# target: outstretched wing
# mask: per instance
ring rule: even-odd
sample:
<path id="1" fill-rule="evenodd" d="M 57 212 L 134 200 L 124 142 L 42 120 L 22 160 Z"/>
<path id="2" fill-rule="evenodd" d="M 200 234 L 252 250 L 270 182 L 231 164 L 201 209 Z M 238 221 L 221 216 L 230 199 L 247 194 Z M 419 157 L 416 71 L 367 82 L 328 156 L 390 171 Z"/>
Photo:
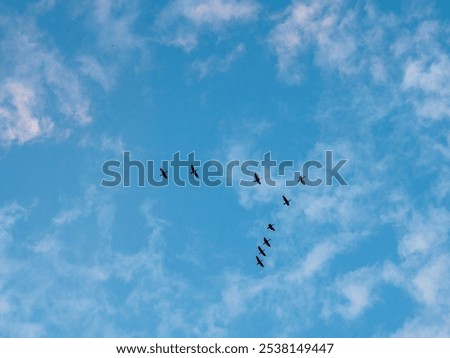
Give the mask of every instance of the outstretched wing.
<path id="1" fill-rule="evenodd" d="M 254 173 L 255 182 L 258 182 L 256 183 L 261 184 L 260 179 L 257 173 Z"/>
<path id="2" fill-rule="evenodd" d="M 261 255 L 266 256 L 266 255 L 263 249 L 259 246 L 258 245 L 258 249 L 261 254 Z"/>
<path id="3" fill-rule="evenodd" d="M 256 257 L 257 263 L 257 265 L 261 265 L 259 266 L 264 267 L 263 262 L 262 264 L 262 260 L 259 259 L 257 255 Z"/>

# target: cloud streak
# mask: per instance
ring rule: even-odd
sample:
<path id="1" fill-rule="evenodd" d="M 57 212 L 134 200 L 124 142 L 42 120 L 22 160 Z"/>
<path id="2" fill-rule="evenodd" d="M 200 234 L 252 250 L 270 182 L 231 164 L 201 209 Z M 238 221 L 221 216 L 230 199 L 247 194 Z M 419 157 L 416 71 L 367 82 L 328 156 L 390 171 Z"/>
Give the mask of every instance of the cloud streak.
<path id="1" fill-rule="evenodd" d="M 42 139 L 52 136 L 66 136 L 72 127 L 89 124 L 92 120 L 90 113 L 90 102 L 83 89 L 76 72 L 66 65 L 56 49 L 50 49 L 44 42 L 45 37 L 36 26 L 32 17 L 3 17 L 0 23 L 5 35 L 0 40 L 3 68 L 1 72 L 0 121 L 1 132 L 0 137 L 0 144 L 6 147 L 16 144 L 20 145 L 36 139 Z M 54 97 L 57 113 L 48 108 L 44 103 L 51 102 Z M 56 119 L 62 116 L 65 120 Z"/>
<path id="2" fill-rule="evenodd" d="M 233 24 L 245 23 L 253 21 L 257 18 L 260 7 L 256 2 L 249 0 L 242 1 L 230 0 L 191 0 L 185 1 L 175 0 L 164 8 L 159 15 L 156 21 L 156 28 L 162 42 L 174 46 L 181 48 L 188 53 L 197 47 L 199 41 L 199 37 L 204 33 L 211 32 L 220 33 L 224 31 Z"/>
<path id="3" fill-rule="evenodd" d="M 204 60 L 196 60 L 192 65 L 192 70 L 197 73 L 200 79 L 213 74 L 216 72 L 220 72 L 222 73 L 227 72 L 232 64 L 244 55 L 245 51 L 245 45 L 242 43 L 240 43 L 231 51 L 222 58 L 214 55 L 210 56 Z"/>

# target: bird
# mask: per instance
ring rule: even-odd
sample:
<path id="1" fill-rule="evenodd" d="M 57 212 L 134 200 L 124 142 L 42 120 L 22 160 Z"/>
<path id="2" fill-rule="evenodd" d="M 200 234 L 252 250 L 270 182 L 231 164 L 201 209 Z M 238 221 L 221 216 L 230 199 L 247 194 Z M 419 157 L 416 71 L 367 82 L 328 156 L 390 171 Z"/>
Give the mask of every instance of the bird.
<path id="1" fill-rule="evenodd" d="M 289 199 L 289 200 L 283 195 L 282 195 L 284 203 L 283 201 L 283 205 L 285 205 L 289 206 L 290 205 L 290 201 L 293 199 Z"/>
<path id="2" fill-rule="evenodd" d="M 264 250 L 259 246 L 258 245 L 258 249 L 260 253 L 262 256 L 266 256 L 266 254 Z"/>
<path id="3" fill-rule="evenodd" d="M 164 177 L 164 179 L 168 179 L 167 172 L 168 172 L 167 170 L 163 170 L 163 168 L 160 168 L 160 169 L 161 174 L 159 175 Z"/>
<path id="4" fill-rule="evenodd" d="M 199 176 L 197 172 L 197 168 L 196 170 L 192 164 L 191 166 L 191 173 L 189 174 L 195 174 L 193 175 L 197 178 L 199 178 Z"/>
<path id="5" fill-rule="evenodd" d="M 304 185 L 306 185 L 305 178 L 305 176 L 300 175 L 297 181 L 297 183 L 300 182 Z"/>

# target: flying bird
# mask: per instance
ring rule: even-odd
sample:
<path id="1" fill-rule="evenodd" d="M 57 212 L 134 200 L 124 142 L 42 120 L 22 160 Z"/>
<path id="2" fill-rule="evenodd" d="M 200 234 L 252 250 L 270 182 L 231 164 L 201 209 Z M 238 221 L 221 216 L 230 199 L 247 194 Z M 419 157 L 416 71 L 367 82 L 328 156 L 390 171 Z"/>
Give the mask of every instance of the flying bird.
<path id="1" fill-rule="evenodd" d="M 255 178 L 253 182 L 258 182 L 256 183 L 261 184 L 260 178 L 259 177 L 257 173 L 254 173 L 254 178 Z"/>
<path id="2" fill-rule="evenodd" d="M 289 201 L 284 195 L 282 196 L 284 201 L 283 205 L 285 205 L 289 206 L 290 205 L 290 201 L 293 199 L 289 199 Z"/>
<path id="3" fill-rule="evenodd" d="M 166 179 L 168 179 L 167 173 L 168 171 L 166 170 L 165 172 L 162 167 L 161 169 L 160 167 L 160 172 L 161 172 L 160 176 L 162 176 Z"/>
<path id="4" fill-rule="evenodd" d="M 268 242 L 271 240 L 264 237 L 263 242 L 264 240 L 263 245 L 265 245 L 269 247 L 271 247 L 270 243 Z"/>
<path id="5" fill-rule="evenodd" d="M 263 262 L 258 256 L 256 256 L 257 264 L 257 265 L 261 265 L 259 266 L 264 267 Z"/>
<path id="6" fill-rule="evenodd" d="M 189 166 L 191 167 L 191 173 L 189 174 L 195 174 L 193 175 L 197 178 L 199 178 L 199 176 L 197 172 L 197 168 L 196 170 L 193 165 Z"/>
<path id="7" fill-rule="evenodd" d="M 258 245 L 258 249 L 260 253 L 262 256 L 266 256 L 265 251 L 259 246 Z"/>
<path id="8" fill-rule="evenodd" d="M 267 227 L 267 229 L 274 231 L 275 231 L 274 224 L 270 224 L 270 222 Z"/>
<path id="9" fill-rule="evenodd" d="M 305 178 L 305 176 L 300 175 L 297 181 L 297 183 L 300 182 L 304 185 L 306 185 Z"/>

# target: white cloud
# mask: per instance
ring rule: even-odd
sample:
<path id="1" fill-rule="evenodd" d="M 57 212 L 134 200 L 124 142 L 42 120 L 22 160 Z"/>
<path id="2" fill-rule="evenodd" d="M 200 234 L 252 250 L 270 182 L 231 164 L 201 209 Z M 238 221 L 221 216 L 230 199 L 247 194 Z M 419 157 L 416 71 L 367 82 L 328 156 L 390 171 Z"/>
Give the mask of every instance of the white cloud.
<path id="1" fill-rule="evenodd" d="M 93 185 L 89 185 L 86 189 L 81 198 L 75 200 L 71 208 L 60 210 L 52 219 L 52 223 L 55 228 L 63 227 L 90 216 L 95 216 L 98 226 L 102 228 L 101 234 L 107 237 L 111 235 L 111 230 L 113 223 L 116 209 L 110 196 L 104 194 L 97 188 Z"/>
<path id="2" fill-rule="evenodd" d="M 421 267 L 415 276 L 412 282 L 412 286 L 413 293 L 418 301 L 421 302 L 430 307 L 435 307 L 438 305 L 448 305 L 448 294 L 450 294 L 450 284 L 447 279 L 450 273 L 450 255 L 446 254 L 443 255 L 435 256 L 425 266 Z"/>
<path id="3" fill-rule="evenodd" d="M 119 52 L 125 53 L 137 50 L 144 54 L 147 52 L 145 38 L 134 29 L 136 19 L 138 18 L 139 12 L 136 6 L 137 2 L 132 1 L 95 0 L 93 3 L 89 1 L 83 3 L 83 9 L 77 9 L 82 11 L 86 11 L 90 16 L 92 29 L 97 37 L 98 43 L 101 49 L 111 54 Z"/>
<path id="4" fill-rule="evenodd" d="M 47 65 L 45 68 L 44 77 L 48 84 L 51 86 L 57 97 L 60 110 L 64 114 L 69 118 L 74 119 L 78 124 L 83 125 L 90 123 L 92 119 L 89 113 L 90 102 L 84 94 L 78 79 L 78 75 L 54 57 L 50 56 L 45 59 Z"/>
<path id="5" fill-rule="evenodd" d="M 301 54 L 311 47 L 315 46 L 315 61 L 323 67 L 330 67 L 338 69 L 341 73 L 350 74 L 358 70 L 358 65 L 355 61 L 355 55 L 358 45 L 357 39 L 354 35 L 355 23 L 355 13 L 350 10 L 343 12 L 342 2 L 328 1 L 317 2 L 313 1 L 294 2 L 286 10 L 282 21 L 276 25 L 269 35 L 268 42 L 271 48 L 275 51 L 278 61 L 277 66 L 280 74 L 284 80 L 293 83 L 297 83 L 302 79 L 301 68 Z"/>
<path id="6" fill-rule="evenodd" d="M 226 22 L 234 20 L 242 20 L 253 19 L 257 13 L 258 7 L 256 3 L 250 1 L 216 0 L 199 0 L 195 1 L 176 1 L 173 5 L 184 16 L 197 25 L 209 24 L 213 26 L 218 23 L 222 22 Z"/>
<path id="7" fill-rule="evenodd" d="M 366 267 L 346 274 L 337 280 L 334 288 L 339 296 L 337 296 L 345 301 L 341 303 L 339 299 L 336 303 L 333 303 L 335 310 L 345 319 L 354 319 L 360 316 L 364 311 L 372 306 L 377 299 L 374 288 L 379 278 L 376 269 Z"/>
<path id="8" fill-rule="evenodd" d="M 199 78 L 201 79 L 216 72 L 224 72 L 228 71 L 233 62 L 237 60 L 242 57 L 245 51 L 245 45 L 242 43 L 240 43 L 230 52 L 223 58 L 213 55 L 209 57 L 205 60 L 196 60 L 192 65 L 192 70 L 198 73 Z"/>
<path id="9" fill-rule="evenodd" d="M 381 57 L 377 58 L 378 57 L 374 57 L 370 66 L 370 71 L 373 79 L 375 83 L 380 83 L 384 82 L 388 80 L 388 76 L 387 69 L 386 65 Z"/>
<path id="10" fill-rule="evenodd" d="M 6 147 L 14 143 L 21 144 L 25 143 L 36 138 L 50 136 L 55 125 L 50 119 L 46 117 L 38 110 L 39 104 L 36 91 L 34 87 L 23 82 L 18 82 L 13 80 L 9 80 L 0 86 L 0 143 Z"/>
<path id="11" fill-rule="evenodd" d="M 264 185 L 257 185 L 246 187 L 240 185 L 240 181 L 254 181 L 252 174 L 245 176 L 240 167 L 235 165 L 231 166 L 232 163 L 238 162 L 240 166 L 251 159 L 260 163 L 264 156 L 263 152 L 254 150 L 256 141 L 249 139 L 249 133 L 255 138 L 261 137 L 271 126 L 271 123 L 263 119 L 256 121 L 249 120 L 241 123 L 231 130 L 231 135 L 227 135 L 224 139 L 220 150 L 223 163 L 230 164 L 228 173 L 226 173 L 229 179 L 231 179 L 230 184 L 238 191 L 238 196 L 239 204 L 248 209 L 258 203 L 271 201 L 279 193 L 280 188 Z M 262 172 L 261 165 L 255 168 L 251 166 L 247 168 L 251 173 L 256 172 L 262 178 Z"/>
<path id="12" fill-rule="evenodd" d="M 232 0 L 176 0 L 164 8 L 157 19 L 156 26 L 161 41 L 168 44 L 180 47 L 189 52 L 197 46 L 199 37 L 201 33 L 211 31 L 216 32 L 220 32 L 232 23 L 247 22 L 255 20 L 260 9 L 256 2 L 249 0 L 240 1 Z"/>
<path id="13" fill-rule="evenodd" d="M 102 86 L 105 91 L 108 91 L 115 85 L 114 72 L 111 67 L 106 67 L 101 65 L 96 58 L 88 55 L 84 55 L 77 58 L 81 65 L 80 71 L 87 76 L 91 78 L 97 82 Z"/>
<path id="14" fill-rule="evenodd" d="M 103 136 L 101 140 L 101 146 L 100 148 L 104 151 L 110 151 L 120 155 L 124 155 L 123 154 L 125 150 L 125 144 L 122 139 L 121 137 L 117 138 L 113 138 L 108 136 Z"/>
<path id="15" fill-rule="evenodd" d="M 37 254 L 45 254 L 58 251 L 60 247 L 60 243 L 55 236 L 56 235 L 44 235 L 44 237 L 40 240 L 33 244 L 27 246 L 32 251 Z"/>
<path id="16" fill-rule="evenodd" d="M 53 136 L 66 136 L 68 131 L 74 125 L 84 125 L 91 122 L 90 109 L 90 102 L 84 93 L 76 72 L 63 63 L 62 58 L 55 49 L 50 49 L 45 42 L 45 35 L 40 32 L 31 17 L 13 18 L 4 17 L 0 23 L 4 36 L 0 41 L 3 68 L 0 74 L 3 78 L 1 85 L 2 93 L 0 97 L 0 145 L 9 146 L 13 144 L 23 144 L 31 140 Z M 62 120 L 55 120 L 62 112 L 64 119 L 69 119 L 72 123 Z M 56 105 L 51 107 L 48 103 Z"/>
<path id="17" fill-rule="evenodd" d="M 66 210 L 64 210 L 57 214 L 53 219 L 53 224 L 56 226 L 61 226 L 66 225 L 74 221 L 79 218 L 82 214 L 82 210 L 77 207 L 72 209 Z"/>
<path id="18" fill-rule="evenodd" d="M 430 208 L 424 212 L 414 212 L 407 225 L 408 229 L 406 234 L 401 239 L 398 246 L 399 254 L 403 257 L 408 257 L 419 254 L 424 255 L 432 253 L 438 247 L 443 244 L 447 240 L 450 230 L 450 213 L 443 209 Z"/>
<path id="19" fill-rule="evenodd" d="M 305 281 L 313 279 L 319 275 L 324 276 L 326 266 L 342 250 L 337 243 L 326 239 L 311 247 L 304 257 L 298 260 L 295 266 L 291 265 L 291 269 L 286 272 L 286 282 L 295 282 L 300 285 L 304 283 Z"/>
<path id="20" fill-rule="evenodd" d="M 398 240 L 397 250 L 399 254 L 399 262 L 395 264 L 389 261 L 385 263 L 380 276 L 382 282 L 389 283 L 401 288 L 416 302 L 416 312 L 412 317 L 407 319 L 403 324 L 393 335 L 401 337 L 439 337 L 448 335 L 448 315 L 449 303 L 447 298 L 450 294 L 450 286 L 446 278 L 450 275 L 450 254 L 448 247 L 450 228 L 450 213 L 443 207 L 430 207 L 420 210 L 411 204 L 411 200 L 404 195 L 400 196 L 396 195 L 393 202 L 392 211 L 399 214 L 386 216 L 396 228 Z"/>
<path id="21" fill-rule="evenodd" d="M 403 90 L 410 92 L 415 89 L 421 93 L 413 98 L 413 103 L 419 116 L 434 119 L 450 118 L 450 90 L 447 84 L 450 80 L 450 75 L 448 69 L 450 66 L 450 61 L 447 54 L 442 53 L 435 56 L 427 56 L 423 59 L 417 58 L 407 61 L 404 70 L 404 74 L 402 86 Z"/>
<path id="22" fill-rule="evenodd" d="M 21 219 L 21 218 L 25 217 L 26 213 L 26 209 L 15 202 L 4 207 L 0 208 L 0 249 L 4 249 L 10 242 L 12 237 L 10 232 L 14 226 L 17 220 Z"/>
<path id="23" fill-rule="evenodd" d="M 90 186 L 80 198 L 75 201 L 72 208 L 62 210 L 50 221 L 47 228 L 31 237 L 13 235 L 19 219 L 25 217 L 27 211 L 16 203 L 0 208 L 0 287 L 2 291 L 0 298 L 0 331 L 3 336 L 31 336 L 38 337 L 47 336 L 51 326 L 53 335 L 72 336 L 119 336 L 122 329 L 113 322 L 123 316 L 141 317 L 143 311 L 150 312 L 159 323 L 155 327 L 159 335 L 170 335 L 176 328 L 189 329 L 183 319 L 187 311 L 177 308 L 178 295 L 187 291 L 186 285 L 166 267 L 166 245 L 162 230 L 169 224 L 156 216 L 151 205 L 145 203 L 140 209 L 146 224 L 145 245 L 135 252 L 129 254 L 115 248 L 109 236 L 104 234 L 115 220 L 114 212 L 115 204 L 112 200 L 110 193 L 98 191 Z M 127 288 L 121 294 L 120 304 L 112 303 L 113 297 L 109 294 L 110 284 L 123 285 Z M 4 251 L 4 247 L 20 250 L 21 255 L 15 257 Z M 88 238 L 77 228 L 81 227 L 90 227 Z M 135 335 L 144 335 L 140 328 L 136 328 Z M 103 218 L 106 209 L 110 218 Z"/>
<path id="24" fill-rule="evenodd" d="M 424 312 L 420 312 L 418 316 L 405 322 L 402 327 L 393 334 L 393 337 L 402 338 L 409 338 L 413 337 L 422 338 L 448 338 L 450 335 L 450 316 L 447 312 L 436 314 L 428 309 Z"/>
<path id="25" fill-rule="evenodd" d="M 446 198 L 450 195 L 450 182 L 448 179 L 450 175 L 450 171 L 447 166 L 440 171 L 438 176 L 437 179 L 437 184 L 433 190 L 433 193 L 436 198 L 440 201 L 444 200 Z M 448 148 L 444 149 L 449 152 L 448 154 L 450 158 L 450 135 L 448 137 Z"/>
<path id="26" fill-rule="evenodd" d="M 293 1 L 268 36 L 268 44 L 276 54 L 278 72 L 282 79 L 290 83 L 299 83 L 303 77 L 303 59 L 307 60 L 307 50 L 312 51 L 315 63 L 326 73 L 336 71 L 341 75 L 368 74 L 376 85 L 383 84 L 382 91 L 389 91 L 393 89 L 402 95 L 400 104 L 410 103 L 419 117 L 436 120 L 445 119 L 450 116 L 450 91 L 447 85 L 450 79 L 448 68 L 450 64 L 446 41 L 449 30 L 445 24 L 434 19 L 429 7 L 418 9 L 412 7 L 402 16 L 384 13 L 371 4 L 362 7 L 350 8 L 347 1 Z M 388 35 L 394 38 L 388 40 Z"/>
<path id="27" fill-rule="evenodd" d="M 56 0 L 39 0 L 39 1 L 32 3 L 28 6 L 28 10 L 29 10 L 33 13 L 38 15 L 43 14 L 52 10 L 56 4 Z"/>
<path id="28" fill-rule="evenodd" d="M 263 314 L 265 309 L 262 306 L 275 304 L 277 294 L 281 292 L 277 290 L 280 286 L 276 276 L 271 276 L 264 279 L 258 278 L 254 278 L 234 272 L 227 272 L 218 278 L 222 283 L 219 297 L 215 302 L 211 300 L 206 301 L 199 315 L 194 323 L 196 326 L 195 330 L 199 336 L 213 337 L 218 335 L 223 336 L 228 336 L 228 326 L 243 314 L 248 315 L 259 310 L 258 314 Z M 280 298 L 277 305 L 282 303 Z M 282 280 L 281 275 L 278 279 Z"/>

